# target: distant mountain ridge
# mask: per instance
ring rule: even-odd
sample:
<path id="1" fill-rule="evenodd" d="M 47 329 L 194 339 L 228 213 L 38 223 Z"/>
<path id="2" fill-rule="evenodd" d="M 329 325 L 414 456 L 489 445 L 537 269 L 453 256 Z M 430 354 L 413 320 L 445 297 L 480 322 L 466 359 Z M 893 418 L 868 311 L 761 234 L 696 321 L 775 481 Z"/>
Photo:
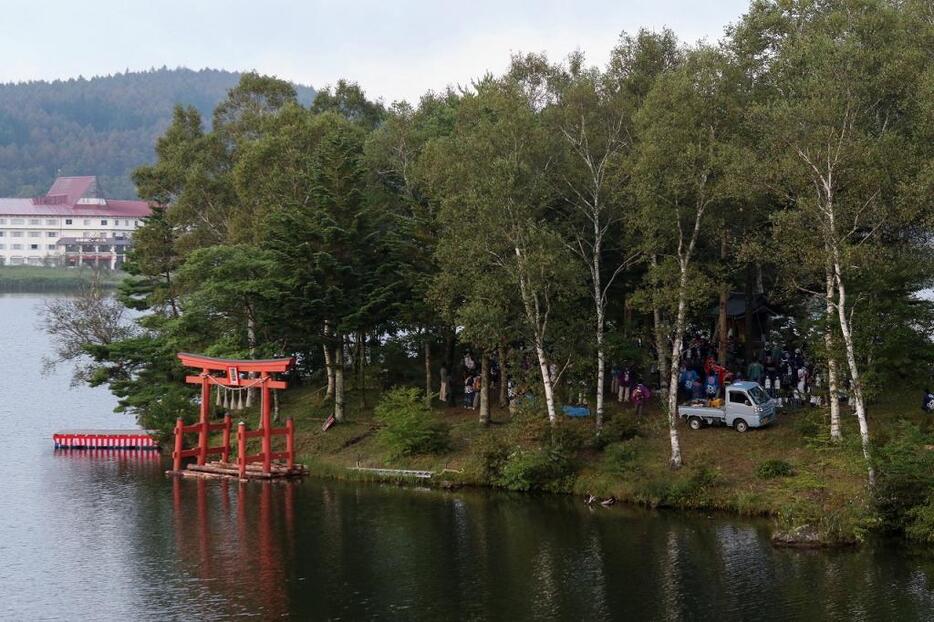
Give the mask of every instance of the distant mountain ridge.
<path id="1" fill-rule="evenodd" d="M 106 196 L 117 198 L 134 198 L 136 194 L 130 175 L 134 167 L 154 161 L 154 143 L 170 123 L 174 104 L 194 105 L 208 124 L 214 107 L 239 80 L 240 72 L 209 69 L 198 70 L 161 68 L 142 72 L 130 72 L 101 77 L 0 84 L 0 197 L 28 197 L 43 194 L 57 176 L 96 175 Z M 316 94 L 312 87 L 295 85 L 301 103 L 308 105 Z"/>

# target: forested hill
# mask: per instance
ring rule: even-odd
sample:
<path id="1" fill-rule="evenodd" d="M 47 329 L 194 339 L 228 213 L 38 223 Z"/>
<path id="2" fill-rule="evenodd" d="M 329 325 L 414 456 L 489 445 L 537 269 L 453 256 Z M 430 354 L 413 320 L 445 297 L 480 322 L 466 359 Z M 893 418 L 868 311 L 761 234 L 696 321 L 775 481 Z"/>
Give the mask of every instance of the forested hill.
<path id="1" fill-rule="evenodd" d="M 48 82 L 41 81 L 13 84 L 0 84 L 0 196 L 33 196 L 45 193 L 56 175 L 97 175 L 106 194 L 115 198 L 133 198 L 136 192 L 129 175 L 135 167 L 155 160 L 154 143 L 171 121 L 173 106 L 177 103 L 195 105 L 209 124 L 212 109 L 239 80 L 240 73 L 218 70 L 163 69 L 124 73 L 111 76 Z M 297 86 L 299 100 L 308 105 L 314 96 L 313 88 Z"/>

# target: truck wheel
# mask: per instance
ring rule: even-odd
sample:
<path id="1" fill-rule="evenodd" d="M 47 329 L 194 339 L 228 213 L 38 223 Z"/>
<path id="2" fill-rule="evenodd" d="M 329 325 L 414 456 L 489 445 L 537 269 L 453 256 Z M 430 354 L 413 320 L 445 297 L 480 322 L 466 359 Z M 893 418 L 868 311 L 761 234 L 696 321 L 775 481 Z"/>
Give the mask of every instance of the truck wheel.
<path id="1" fill-rule="evenodd" d="M 703 424 L 702 420 L 698 417 L 695 416 L 690 418 L 688 422 L 690 429 L 694 430 L 698 430 L 702 428 Z"/>
<path id="2" fill-rule="evenodd" d="M 748 425 L 745 421 L 741 419 L 737 419 L 734 423 L 734 427 L 737 432 L 746 432 L 748 429 Z"/>

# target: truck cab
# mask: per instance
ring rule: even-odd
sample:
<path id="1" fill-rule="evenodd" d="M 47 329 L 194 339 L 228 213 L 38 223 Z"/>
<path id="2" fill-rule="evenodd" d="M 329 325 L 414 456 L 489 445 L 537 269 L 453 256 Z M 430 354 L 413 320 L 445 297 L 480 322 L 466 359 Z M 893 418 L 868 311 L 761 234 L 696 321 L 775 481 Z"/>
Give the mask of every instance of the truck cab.
<path id="1" fill-rule="evenodd" d="M 745 433 L 750 428 L 762 427 L 773 422 L 776 417 L 774 403 L 758 383 L 745 381 L 726 385 L 722 406 L 688 405 L 679 406 L 678 413 L 681 418 L 686 420 L 691 428 L 696 430 L 706 425 L 721 424 Z"/>

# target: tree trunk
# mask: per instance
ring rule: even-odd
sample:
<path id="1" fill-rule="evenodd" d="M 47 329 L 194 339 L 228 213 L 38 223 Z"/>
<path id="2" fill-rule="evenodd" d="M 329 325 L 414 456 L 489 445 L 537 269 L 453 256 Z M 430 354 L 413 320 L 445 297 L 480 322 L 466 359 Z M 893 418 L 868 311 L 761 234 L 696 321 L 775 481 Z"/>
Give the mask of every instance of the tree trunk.
<path id="1" fill-rule="evenodd" d="M 481 386 L 480 393 L 479 416 L 480 424 L 485 426 L 490 423 L 489 386 L 489 375 L 490 359 L 488 353 L 484 350 L 481 356 Z"/>
<path id="2" fill-rule="evenodd" d="M 834 250 L 833 264 L 837 293 L 837 310 L 841 332 L 845 347 L 852 385 L 850 392 L 858 420 L 863 453 L 867 464 L 868 483 L 871 489 L 875 489 L 875 472 L 872 464 L 871 451 L 871 440 L 869 435 L 868 422 L 856 356 L 854 339 L 852 332 L 851 319 L 847 317 L 846 308 L 846 294 L 838 252 Z"/>
<path id="3" fill-rule="evenodd" d="M 341 422 L 344 420 L 344 345 L 342 336 L 338 336 L 337 343 L 333 357 L 334 365 L 334 417 L 336 421 Z"/>
<path id="4" fill-rule="evenodd" d="M 550 423 L 554 425 L 557 421 L 553 388 L 553 381 L 551 377 L 547 358 L 540 338 L 536 337 L 535 343 L 536 353 L 539 361 L 540 371 L 542 378 L 548 417 Z"/>
<path id="5" fill-rule="evenodd" d="M 840 407 L 838 389 L 838 363 L 836 357 L 832 327 L 830 323 L 833 316 L 834 280 L 832 268 L 828 263 L 826 270 L 826 325 L 824 331 L 824 342 L 827 355 L 828 383 L 828 397 L 830 412 L 830 433 L 832 441 L 837 442 L 842 440 L 842 435 L 840 421 Z"/>
<path id="6" fill-rule="evenodd" d="M 744 296 L 746 307 L 744 319 L 744 330 L 745 334 L 744 351 L 744 357 L 747 368 L 752 363 L 755 356 L 753 340 L 754 322 L 754 316 L 752 312 L 754 293 L 754 278 L 753 265 L 747 265 L 746 272 Z"/>
<path id="7" fill-rule="evenodd" d="M 661 310 L 658 304 L 653 299 L 653 320 L 657 361 L 659 377 L 659 387 L 664 388 L 668 382 L 667 356 L 665 332 L 662 319 Z M 651 265 L 653 269 L 657 268 L 657 256 L 653 254 L 651 257 Z M 674 368 L 678 368 L 675 363 Z"/>
<path id="8" fill-rule="evenodd" d="M 728 336 L 727 313 L 727 307 L 729 296 L 729 283 L 725 279 L 721 286 L 719 299 L 718 328 L 719 337 L 718 344 L 718 363 L 725 367 L 727 360 Z M 721 264 L 724 265 L 727 253 L 727 237 L 725 233 L 721 236 L 721 250 L 720 254 Z"/>
<path id="9" fill-rule="evenodd" d="M 678 388 L 678 377 L 686 312 L 687 266 L 682 261 L 679 284 L 677 313 L 675 322 L 671 355 L 671 364 L 668 382 L 669 393 L 667 397 L 669 433 L 671 448 L 670 464 L 671 468 L 681 468 L 682 460 L 679 438 L 677 430 Z"/>
<path id="10" fill-rule="evenodd" d="M 605 360 L 605 356 L 603 343 L 604 333 L 604 324 L 603 309 L 598 305 L 597 314 L 597 331 L 596 335 L 597 349 L 597 368 L 596 409 L 596 413 L 595 422 L 598 435 L 603 426 L 604 394 Z"/>
<path id="11" fill-rule="evenodd" d="M 448 371 L 448 375 L 450 380 L 447 393 L 447 402 L 449 406 L 454 404 L 454 380 L 457 376 L 455 373 L 455 330 L 449 327 L 446 331 L 446 341 L 444 354 L 445 360 L 445 365 Z"/>
<path id="12" fill-rule="evenodd" d="M 252 359 L 256 359 L 256 330 L 255 321 L 253 317 L 252 309 L 247 305 L 247 338 L 250 357 Z M 246 391 L 246 402 L 245 407 L 249 409 L 252 405 L 254 397 L 254 389 L 249 387 Z M 254 373 L 249 373 L 248 377 L 254 377 Z"/>
<path id="13" fill-rule="evenodd" d="M 535 348 L 539 363 L 546 403 L 548 417 L 551 425 L 555 425 L 557 421 L 553 387 L 553 381 L 551 377 L 547 358 L 544 347 L 545 328 L 547 324 L 548 309 L 542 312 L 537 294 L 533 293 L 521 266 L 525 260 L 521 247 L 517 245 L 513 248 L 520 265 L 518 277 L 521 296 L 527 320 L 533 331 Z"/>
<path id="14" fill-rule="evenodd" d="M 362 408 L 367 408 L 366 383 L 366 331 L 361 331 L 358 335 L 358 350 L 359 380 Z"/>
<path id="15" fill-rule="evenodd" d="M 597 355 L 596 388 L 596 409 L 595 422 L 597 435 L 603 426 L 604 392 L 605 360 L 604 346 L 605 310 L 604 299 L 602 289 L 601 268 L 600 264 L 602 243 L 602 236 L 598 217 L 599 211 L 595 200 L 594 207 L 595 216 L 593 220 L 594 230 L 594 241 L 591 270 L 593 286 L 593 296 L 595 304 L 596 333 L 595 338 Z"/>
<path id="16" fill-rule="evenodd" d="M 423 346 L 424 352 L 424 362 L 426 397 L 425 396 L 427 408 L 431 408 L 433 391 L 431 367 L 431 351 L 428 331 L 426 330 L 424 336 L 424 342 Z"/>
<path id="17" fill-rule="evenodd" d="M 335 382 L 335 373 L 334 362 L 332 358 L 332 345 L 326 342 L 330 336 L 330 326 L 328 321 L 325 321 L 324 330 L 324 335 L 326 343 L 322 346 L 324 355 L 327 375 L 327 388 L 325 396 L 325 402 L 334 396 Z"/>
<path id="18" fill-rule="evenodd" d="M 624 338 L 628 338 L 632 319 L 632 311 L 629 298 L 624 295 L 622 303 L 623 309 L 623 319 L 622 334 Z"/>
<path id="19" fill-rule="evenodd" d="M 505 346 L 499 346 L 499 363 L 500 367 L 499 386 L 499 397 L 498 402 L 500 408 L 505 408 L 508 404 L 508 391 L 507 393 L 508 378 L 506 360 L 506 350 Z"/>

